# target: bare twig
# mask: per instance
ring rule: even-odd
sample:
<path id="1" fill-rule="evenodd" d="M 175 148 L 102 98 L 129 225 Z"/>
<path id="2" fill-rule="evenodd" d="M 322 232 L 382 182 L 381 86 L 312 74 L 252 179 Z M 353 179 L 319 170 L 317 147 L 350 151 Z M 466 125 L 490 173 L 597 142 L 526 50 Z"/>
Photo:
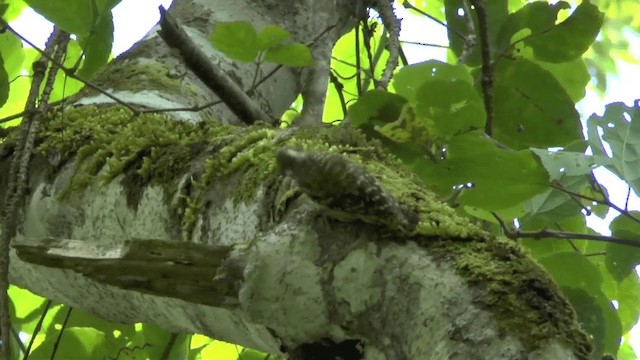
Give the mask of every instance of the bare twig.
<path id="1" fill-rule="evenodd" d="M 175 345 L 178 335 L 175 333 L 171 333 L 167 343 L 161 356 L 161 360 L 168 360 L 171 353 L 171 351 Z"/>
<path id="2" fill-rule="evenodd" d="M 43 322 L 45 318 L 52 303 L 48 298 L 45 303 L 44 308 L 40 317 L 33 331 L 32 331 L 29 343 L 25 351 L 24 350 L 24 355 L 23 360 L 28 360 L 29 355 L 38 334 L 42 327 Z"/>
<path id="3" fill-rule="evenodd" d="M 464 17 L 467 23 L 467 33 L 464 40 L 463 50 L 458 60 L 459 63 L 465 63 L 475 47 L 476 43 L 476 32 L 470 7 L 466 0 L 462 0 L 462 3 L 464 11 Z"/>
<path id="4" fill-rule="evenodd" d="M 442 48 L 447 49 L 449 48 L 449 45 L 444 45 L 436 44 L 421 42 L 411 41 L 405 40 L 401 40 L 401 43 L 413 45 L 425 46 L 430 47 Z"/>
<path id="5" fill-rule="evenodd" d="M 627 211 L 621 208 L 615 204 L 611 202 L 608 198 L 604 197 L 605 200 L 602 200 L 571 191 L 562 187 L 559 185 L 552 183 L 550 186 L 558 190 L 573 196 L 597 203 L 603 205 L 605 205 L 614 209 L 623 215 L 626 216 L 635 222 L 640 223 L 640 219 L 636 218 Z"/>
<path id="6" fill-rule="evenodd" d="M 412 10 L 413 10 L 424 16 L 441 25 L 447 29 L 449 31 L 460 38 L 464 40 L 465 36 L 461 33 L 455 29 L 450 27 L 445 23 L 431 15 L 417 8 L 410 3 L 408 1 L 404 0 L 402 5 L 406 8 Z"/>
<path id="7" fill-rule="evenodd" d="M 373 7 L 379 14 L 383 24 L 388 33 L 387 46 L 389 52 L 389 56 L 382 75 L 378 82 L 377 87 L 386 90 L 395 70 L 398 65 L 399 51 L 400 44 L 399 39 L 401 23 L 395 14 L 393 10 L 392 2 L 385 0 L 376 0 Z"/>
<path id="8" fill-rule="evenodd" d="M 573 239 L 601 241 L 640 248 L 640 240 L 633 240 L 609 236 L 588 234 L 568 232 L 551 230 L 546 228 L 536 231 L 528 231 L 514 230 L 507 227 L 504 221 L 494 212 L 491 213 L 496 219 L 498 221 L 504 232 L 506 237 L 515 240 L 521 238 L 541 239 L 548 238 L 554 238 L 570 240 Z"/>
<path id="9" fill-rule="evenodd" d="M 469 0 L 476 12 L 478 23 L 478 34 L 480 39 L 482 66 L 482 78 L 481 82 L 483 91 L 485 108 L 487 119 L 486 118 L 485 132 L 487 135 L 492 136 L 493 130 L 493 121 L 495 113 L 493 102 L 493 67 L 491 55 L 491 50 L 489 40 L 488 20 L 485 5 L 485 0 Z"/>
<path id="10" fill-rule="evenodd" d="M 340 101 L 341 106 L 343 113 L 343 120 L 347 115 L 347 108 L 345 98 L 343 93 L 344 87 L 344 86 L 336 76 L 333 72 L 330 72 L 330 81 L 333 85 L 336 91 Z"/>
<path id="11" fill-rule="evenodd" d="M 42 50 L 25 38 L 4 22 L 0 22 L 6 29 L 14 34 L 34 49 L 50 62 L 55 65 L 69 77 L 81 82 L 86 86 L 105 96 L 130 110 L 135 115 L 139 114 L 139 110 L 129 104 L 89 81 L 82 78 L 75 74 L 75 69 L 66 68 L 61 62 L 54 59 L 45 51 Z"/>
<path id="12" fill-rule="evenodd" d="M 8 293 L 9 281 L 8 277 L 9 267 L 9 250 L 11 239 L 16 235 L 19 206 L 25 194 L 28 174 L 28 169 L 37 133 L 41 119 L 48 109 L 48 102 L 62 57 L 66 54 L 66 49 L 69 39 L 69 34 L 54 28 L 41 58 L 33 64 L 34 72 L 31 87 L 25 107 L 25 115 L 22 122 L 18 141 L 14 150 L 13 158 L 11 163 L 4 202 L 4 210 L 2 227 L 3 231 L 0 241 L 0 324 L 2 343 L 2 354 L 4 359 L 10 359 L 10 341 L 11 325 L 9 315 L 9 300 Z M 43 90 L 40 96 L 40 85 L 45 79 L 46 72 L 49 59 L 53 59 Z"/>
<path id="13" fill-rule="evenodd" d="M 60 342 L 65 330 L 66 330 L 67 324 L 73 310 L 73 307 L 69 307 L 66 314 L 64 319 L 61 325 L 61 329 L 57 336 L 53 346 L 51 357 L 51 359 L 55 359 L 55 356 L 59 347 Z"/>

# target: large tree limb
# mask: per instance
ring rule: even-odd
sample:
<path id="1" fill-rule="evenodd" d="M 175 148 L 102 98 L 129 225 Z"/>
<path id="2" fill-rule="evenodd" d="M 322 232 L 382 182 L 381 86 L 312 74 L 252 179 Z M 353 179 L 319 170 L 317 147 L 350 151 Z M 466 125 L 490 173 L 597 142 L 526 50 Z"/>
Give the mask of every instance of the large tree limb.
<path id="1" fill-rule="evenodd" d="M 154 115 L 131 119 L 124 110 L 78 107 L 47 123 L 39 140 L 38 157 L 32 169 L 31 189 L 16 249 L 21 256 L 12 260 L 12 281 L 31 290 L 114 321 L 144 321 L 156 323 L 174 332 L 190 331 L 274 353 L 303 354 L 319 347 L 331 352 L 347 344 L 364 349 L 365 359 L 378 355 L 385 359 L 434 358 L 524 358 L 530 354 L 545 354 L 554 358 L 586 358 L 590 343 L 577 325 L 573 311 L 545 272 L 513 243 L 491 237 L 441 203 L 398 163 L 354 131 L 341 127 L 326 129 L 302 129 L 283 139 L 275 130 L 253 126 L 245 129 L 209 124 L 193 125 Z M 282 147 L 295 148 L 304 145 L 309 151 L 342 154 L 367 174 L 402 207 L 418 214 L 419 222 L 410 233 L 385 221 L 363 221 L 358 217 L 344 217 L 327 203 L 320 206 L 277 169 L 276 154 Z M 187 260 L 171 249 L 185 249 L 186 253 L 212 254 L 200 281 L 182 267 Z M 65 153 L 59 166 L 50 165 L 43 156 L 56 150 Z M 226 277 L 216 277 L 222 267 L 234 285 L 220 287 Z M 93 256 L 79 256 L 78 248 L 96 249 Z M 42 238 L 54 237 L 44 251 Z M 12 141 L 8 139 L 3 153 L 9 153 Z M 6 157 L 0 161 L 0 170 L 9 164 Z M 191 293 L 193 283 L 206 285 Z M 167 275 L 161 283 L 156 276 L 164 271 Z M 104 258 L 119 248 L 117 257 Z M 78 141 L 71 143 L 62 141 L 70 136 Z M 180 287 L 179 278 L 185 276 L 185 286 Z M 357 193 L 351 200 L 357 210 Z"/>

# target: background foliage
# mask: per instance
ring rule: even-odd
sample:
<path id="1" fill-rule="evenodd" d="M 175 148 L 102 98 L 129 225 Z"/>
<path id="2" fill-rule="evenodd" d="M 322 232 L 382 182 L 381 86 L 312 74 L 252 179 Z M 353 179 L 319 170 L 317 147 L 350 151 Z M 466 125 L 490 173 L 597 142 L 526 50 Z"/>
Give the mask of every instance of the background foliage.
<path id="1" fill-rule="evenodd" d="M 598 166 L 608 169 L 627 184 L 629 193 L 640 193 L 640 110 L 637 104 L 611 103 L 602 115 L 579 114 L 575 107 L 588 91 L 606 92 L 608 76 L 618 73 L 616 60 L 638 63 L 629 50 L 628 36 L 635 36 L 640 27 L 640 4 L 633 0 L 585 1 L 579 4 L 499 0 L 486 2 L 494 69 L 493 101 L 495 105 L 490 137 L 485 132 L 486 118 L 480 68 L 482 57 L 477 45 L 463 63 L 457 61 L 465 50 L 465 41 L 478 27 L 469 28 L 462 0 L 406 1 L 416 14 L 428 14 L 431 21 L 446 22 L 450 45 L 447 62 L 432 60 L 402 67 L 395 75 L 390 91 L 374 90 L 374 79 L 380 76 L 388 55 L 384 50 L 385 34 L 374 15 L 369 22 L 370 44 L 360 35 L 359 54 L 355 50 L 355 32 L 346 35 L 335 47 L 332 66 L 335 86 L 329 91 L 324 118 L 328 122 L 348 116 L 352 124 L 383 143 L 436 192 L 462 214 L 483 221 L 497 233 L 530 232 L 533 236 L 519 240 L 544 267 L 551 273 L 574 306 L 585 329 L 593 336 L 597 359 L 605 353 L 616 354 L 619 359 L 636 359 L 627 336 L 640 317 L 640 285 L 636 268 L 640 262 L 640 248 L 617 244 L 587 228 L 586 218 L 617 212 L 610 226 L 611 236 L 640 242 L 640 214 L 608 199 L 608 189 L 597 181 L 591 172 Z M 17 330 L 30 348 L 32 358 L 84 358 L 154 359 L 169 355 L 173 359 L 264 359 L 268 355 L 194 335 L 176 335 L 149 324 L 122 325 L 105 322 L 79 310 L 72 310 L 14 287 L 10 291 L 14 305 L 12 317 Z M 75 36 L 64 64 L 86 80 L 109 61 L 113 39 L 112 9 L 120 0 L 68 0 L 60 3 L 46 0 L 2 0 L 0 10 L 5 21 L 11 22 L 26 5 Z M 288 41 L 289 35 L 274 27 L 255 29 L 249 23 L 221 24 L 211 35 L 212 44 L 238 61 L 270 61 L 294 67 L 310 64 L 305 46 Z M 22 111 L 36 52 L 9 32 L 0 35 L 0 119 Z M 60 74 L 51 101 L 59 100 L 78 91 L 83 83 Z M 20 119 L 0 120 L 2 127 L 15 125 Z M 295 107 L 283 117 L 287 122 L 295 118 Z M 599 241 L 581 239 L 575 234 L 590 235 Z"/>

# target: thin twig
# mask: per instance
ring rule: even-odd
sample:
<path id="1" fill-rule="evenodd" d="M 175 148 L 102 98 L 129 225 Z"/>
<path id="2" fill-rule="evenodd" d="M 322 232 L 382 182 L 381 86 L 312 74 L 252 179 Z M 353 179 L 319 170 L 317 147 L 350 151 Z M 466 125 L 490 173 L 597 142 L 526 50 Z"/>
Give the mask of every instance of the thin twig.
<path id="1" fill-rule="evenodd" d="M 34 71 L 30 90 L 25 107 L 25 114 L 21 126 L 19 138 L 15 148 L 7 182 L 2 226 L 3 231 L 0 240 L 0 325 L 2 344 L 2 354 L 4 359 L 10 359 L 10 341 L 11 325 L 9 313 L 9 299 L 8 295 L 9 281 L 8 276 L 10 259 L 9 254 L 11 239 L 16 235 L 19 205 L 22 201 L 26 191 L 29 164 L 41 118 L 48 109 L 48 102 L 59 66 L 52 62 L 48 75 L 45 79 L 49 59 L 53 59 L 59 64 L 66 51 L 69 38 L 68 34 L 54 27 L 42 57 L 33 64 Z M 41 95 L 40 86 L 44 80 L 45 84 Z"/>
<path id="2" fill-rule="evenodd" d="M 43 322 L 45 318 L 52 303 L 48 298 L 45 303 L 44 308 L 40 317 L 33 331 L 32 331 L 29 343 L 24 353 L 23 360 L 28 360 L 29 355 L 34 343 L 37 336 L 42 327 Z"/>
<path id="3" fill-rule="evenodd" d="M 449 45 L 445 45 L 435 44 L 422 42 L 403 40 L 401 40 L 401 43 L 413 45 L 417 45 L 421 46 L 432 47 L 447 49 L 449 49 L 450 46 Z"/>
<path id="4" fill-rule="evenodd" d="M 458 60 L 459 63 L 465 63 L 475 47 L 476 43 L 476 32 L 471 11 L 470 7 L 466 0 L 462 0 L 462 2 L 464 13 L 464 17 L 467 23 L 467 33 L 464 40 L 463 50 Z"/>
<path id="5" fill-rule="evenodd" d="M 503 220 L 494 212 L 491 213 L 496 219 L 498 221 L 504 232 L 506 237 L 515 240 L 521 238 L 541 239 L 548 238 L 554 238 L 572 240 L 570 239 L 589 240 L 600 241 L 630 246 L 640 248 L 640 241 L 608 236 L 578 233 L 551 230 L 546 228 L 536 231 L 529 231 L 513 230 L 507 227 Z"/>
<path id="6" fill-rule="evenodd" d="M 61 325 L 61 329 L 54 343 L 51 355 L 51 360 L 55 359 L 55 356 L 59 347 L 60 342 L 67 325 L 68 321 L 73 310 L 73 307 L 69 307 L 64 319 Z"/>
<path id="7" fill-rule="evenodd" d="M 178 335 L 175 333 L 171 333 L 168 341 L 161 356 L 161 360 L 168 360 L 171 353 L 171 351 L 175 345 Z"/>
<path id="8" fill-rule="evenodd" d="M 635 222 L 640 223 L 640 219 L 635 217 L 628 212 L 613 203 L 607 198 L 605 196 L 605 200 L 602 200 L 571 191 L 551 182 L 551 187 L 576 197 L 595 202 L 602 205 L 605 205 L 614 209 L 623 215 L 626 216 Z"/>
<path id="9" fill-rule="evenodd" d="M 441 25 L 447 29 L 449 31 L 463 40 L 465 39 L 465 36 L 461 33 L 455 29 L 450 27 L 445 23 L 431 15 L 417 8 L 410 3 L 406 0 L 404 0 L 402 5 L 403 5 L 406 9 L 413 10 L 424 16 Z"/>
<path id="10" fill-rule="evenodd" d="M 347 107 L 345 98 L 343 93 L 344 87 L 344 86 L 332 71 L 329 73 L 330 79 L 330 81 L 333 85 L 338 95 L 341 106 L 343 113 L 343 119 L 346 118 L 347 114 Z"/>
<path id="11" fill-rule="evenodd" d="M 487 118 L 485 126 L 485 132 L 488 136 L 492 136 L 493 130 L 493 122 L 495 114 L 493 102 L 493 67 L 491 55 L 491 50 L 489 40 L 489 34 L 487 14 L 485 6 L 485 0 L 469 0 L 474 7 L 475 8 L 478 22 L 478 33 L 480 40 L 480 50 L 482 62 L 482 79 L 481 81 L 483 92 L 485 108 Z"/>
<path id="12" fill-rule="evenodd" d="M 374 3 L 374 9 L 378 11 L 383 25 L 388 32 L 387 47 L 389 54 L 383 73 L 378 82 L 377 87 L 381 89 L 386 90 L 395 70 L 398 66 L 399 50 L 400 45 L 399 41 L 401 22 L 395 14 L 393 10 L 392 2 L 385 0 L 376 0 Z"/>
<path id="13" fill-rule="evenodd" d="M 39 48 L 21 35 L 3 21 L 0 20 L 0 25 L 4 26 L 6 29 L 14 34 L 34 49 L 46 59 L 55 65 L 69 77 L 74 79 L 82 83 L 86 86 L 96 91 L 130 110 L 135 115 L 139 114 L 139 110 L 133 106 L 113 95 L 107 91 L 75 74 L 75 69 L 66 68 L 61 62 L 57 62 L 53 59 L 44 51 Z"/>

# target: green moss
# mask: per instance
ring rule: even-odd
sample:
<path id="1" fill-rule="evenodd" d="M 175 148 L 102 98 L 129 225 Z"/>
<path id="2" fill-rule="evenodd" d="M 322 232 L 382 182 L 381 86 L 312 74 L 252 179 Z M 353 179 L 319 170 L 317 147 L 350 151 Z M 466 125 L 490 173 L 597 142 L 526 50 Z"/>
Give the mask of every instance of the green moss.
<path id="1" fill-rule="evenodd" d="M 526 254 L 519 245 L 512 241 L 502 238 L 493 238 L 486 241 L 437 241 L 426 244 L 431 254 L 438 258 L 454 264 L 457 272 L 481 294 L 474 300 L 479 306 L 490 311 L 507 333 L 516 334 L 530 350 L 544 347 L 549 339 L 557 339 L 575 348 L 575 355 L 580 359 L 588 359 L 593 347 L 588 336 L 579 328 L 574 310 L 547 273 Z"/>
<path id="2" fill-rule="evenodd" d="M 189 82 L 184 82 L 181 76 L 172 76 L 168 68 L 160 62 L 150 59 L 116 59 L 107 67 L 97 74 L 93 81 L 98 87 L 119 90 L 127 90 L 135 93 L 151 89 L 156 89 L 169 94 L 174 93 L 185 94 L 193 98 L 197 98 L 198 92 L 193 89 Z M 82 90 L 80 95 L 85 96 L 96 93 L 92 88 L 87 87 Z"/>

